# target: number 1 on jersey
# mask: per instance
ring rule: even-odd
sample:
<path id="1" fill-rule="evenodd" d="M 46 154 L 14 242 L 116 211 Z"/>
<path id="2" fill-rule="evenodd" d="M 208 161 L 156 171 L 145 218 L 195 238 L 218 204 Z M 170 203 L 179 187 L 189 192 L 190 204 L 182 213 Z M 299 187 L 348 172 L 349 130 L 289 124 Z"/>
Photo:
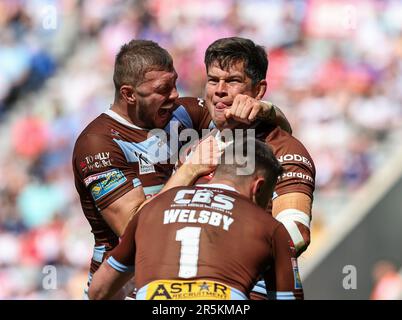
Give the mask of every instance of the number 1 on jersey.
<path id="1" fill-rule="evenodd" d="M 199 246 L 200 240 L 201 227 L 187 227 L 177 230 L 176 235 L 176 240 L 181 242 L 180 264 L 179 273 L 179 277 L 184 278 L 188 278 L 195 277 L 197 273 L 198 265 Z"/>

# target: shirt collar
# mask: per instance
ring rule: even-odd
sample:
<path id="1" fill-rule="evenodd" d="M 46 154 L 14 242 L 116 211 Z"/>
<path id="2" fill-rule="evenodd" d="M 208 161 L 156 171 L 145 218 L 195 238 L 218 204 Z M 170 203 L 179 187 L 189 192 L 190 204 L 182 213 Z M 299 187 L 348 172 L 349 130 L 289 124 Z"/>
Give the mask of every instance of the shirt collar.
<path id="1" fill-rule="evenodd" d="M 103 113 L 109 116 L 118 122 L 124 125 L 134 129 L 143 130 L 147 130 L 149 129 L 142 128 L 131 123 L 122 117 L 117 113 L 114 111 L 110 109 L 107 110 L 103 112 Z"/>
<path id="2" fill-rule="evenodd" d="M 239 193 L 236 189 L 231 186 L 224 184 L 214 183 L 216 184 L 198 184 L 195 186 L 200 187 L 214 188 L 221 189 L 231 191 L 233 191 Z"/>

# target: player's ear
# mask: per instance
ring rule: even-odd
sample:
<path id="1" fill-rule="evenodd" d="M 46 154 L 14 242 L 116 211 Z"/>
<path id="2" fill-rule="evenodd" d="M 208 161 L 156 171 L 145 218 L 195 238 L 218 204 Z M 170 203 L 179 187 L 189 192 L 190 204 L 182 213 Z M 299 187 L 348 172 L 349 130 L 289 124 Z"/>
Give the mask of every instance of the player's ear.
<path id="1" fill-rule="evenodd" d="M 263 191 L 263 187 L 265 183 L 265 179 L 262 177 L 257 177 L 253 184 L 253 194 L 257 195 L 261 195 L 262 191 Z"/>
<path id="2" fill-rule="evenodd" d="M 122 85 L 120 88 L 120 96 L 129 104 L 135 104 L 136 100 L 133 87 L 129 85 Z"/>
<path id="3" fill-rule="evenodd" d="M 258 100 L 261 100 L 264 96 L 266 92 L 267 88 L 267 81 L 264 79 L 259 81 L 256 87 L 256 97 L 254 97 Z"/>
<path id="4" fill-rule="evenodd" d="M 266 180 L 262 177 L 257 177 L 252 183 L 252 190 L 251 190 L 253 197 L 253 202 L 257 204 L 258 205 L 263 207 L 264 205 L 265 204 L 261 203 L 261 199 L 265 197 L 263 197 L 265 181 Z"/>

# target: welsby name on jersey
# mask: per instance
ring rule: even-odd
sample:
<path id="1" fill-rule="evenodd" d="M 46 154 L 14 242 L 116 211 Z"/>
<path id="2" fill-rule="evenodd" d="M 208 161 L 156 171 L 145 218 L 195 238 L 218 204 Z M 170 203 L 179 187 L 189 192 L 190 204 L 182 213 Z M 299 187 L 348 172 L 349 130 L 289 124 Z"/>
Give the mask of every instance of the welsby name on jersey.
<path id="1" fill-rule="evenodd" d="M 234 219 L 226 215 L 212 211 L 206 210 L 176 209 L 164 210 L 164 224 L 175 223 L 189 223 L 210 224 L 210 225 L 223 228 L 223 230 L 228 231 L 230 226 L 234 221 Z"/>

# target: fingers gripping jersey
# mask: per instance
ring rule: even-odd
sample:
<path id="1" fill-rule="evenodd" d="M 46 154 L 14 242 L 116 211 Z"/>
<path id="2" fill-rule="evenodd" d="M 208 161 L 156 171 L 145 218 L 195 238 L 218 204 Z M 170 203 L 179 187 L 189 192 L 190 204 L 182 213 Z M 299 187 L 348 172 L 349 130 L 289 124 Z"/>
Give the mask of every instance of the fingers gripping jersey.
<path id="1" fill-rule="evenodd" d="M 100 212 L 129 191 L 141 185 L 147 197 L 153 196 L 160 191 L 172 173 L 173 165 L 168 161 L 171 154 L 168 141 L 162 141 L 159 137 L 149 135 L 149 131 L 133 125 L 109 109 L 93 121 L 86 127 L 77 139 L 73 153 L 73 168 L 75 184 L 84 213 L 91 226 L 95 239 L 94 254 L 91 265 L 91 273 L 96 271 L 104 257 L 104 253 L 117 245 L 119 240 L 103 218 Z M 178 99 L 176 103 L 177 107 L 172 116 L 171 122 L 175 124 L 179 131 L 190 126 L 198 129 L 207 126 L 210 121 L 208 111 L 197 104 L 192 100 Z M 173 126 L 167 124 L 166 130 Z"/>
<path id="2" fill-rule="evenodd" d="M 295 287 L 295 274 L 293 269 L 295 258 L 290 239 L 282 224 L 228 186 L 222 185 L 199 185 L 194 187 L 182 188 L 175 188 L 165 192 L 149 203 L 131 220 L 119 245 L 112 251 L 109 263 L 113 268 L 117 264 L 122 271 L 135 265 L 135 279 L 136 287 L 141 288 L 150 284 L 151 292 L 146 293 L 148 297 L 179 299 L 196 295 L 203 297 L 209 295 L 219 297 L 225 292 L 224 288 L 217 285 L 209 285 L 211 281 L 238 290 L 247 296 L 259 276 L 267 270 L 276 275 L 270 289 L 278 296 L 277 290 L 288 293 L 294 298 L 303 298 L 302 287 Z M 204 283 L 203 290 L 196 285 Z"/>

